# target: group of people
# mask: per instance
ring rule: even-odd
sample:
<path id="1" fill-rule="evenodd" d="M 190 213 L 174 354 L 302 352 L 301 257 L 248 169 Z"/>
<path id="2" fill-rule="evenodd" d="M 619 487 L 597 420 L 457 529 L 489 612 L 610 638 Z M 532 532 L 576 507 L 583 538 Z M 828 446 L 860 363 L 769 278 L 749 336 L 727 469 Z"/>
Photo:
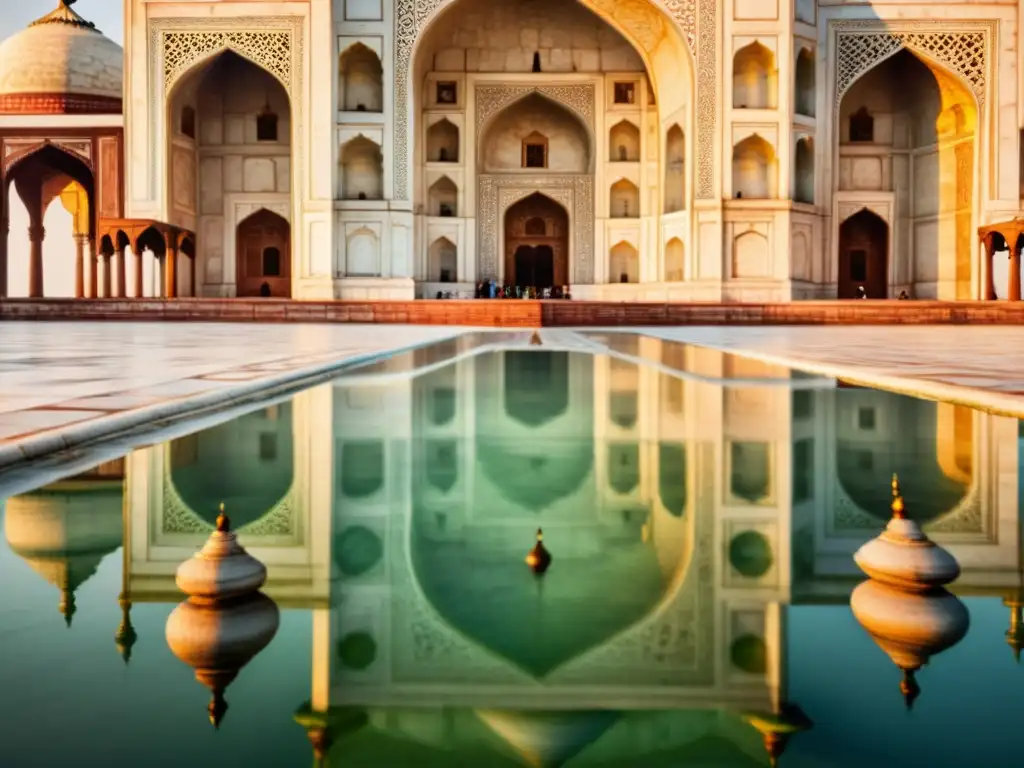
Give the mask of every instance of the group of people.
<path id="1" fill-rule="evenodd" d="M 869 299 L 865 287 L 861 285 L 857 289 L 857 299 Z M 898 300 L 909 300 L 909 295 L 906 290 L 901 290 L 898 296 Z"/>
<path id="2" fill-rule="evenodd" d="M 475 298 L 500 299 L 571 299 L 571 294 L 569 286 L 551 286 L 540 288 L 535 286 L 499 285 L 493 279 L 477 283 Z"/>

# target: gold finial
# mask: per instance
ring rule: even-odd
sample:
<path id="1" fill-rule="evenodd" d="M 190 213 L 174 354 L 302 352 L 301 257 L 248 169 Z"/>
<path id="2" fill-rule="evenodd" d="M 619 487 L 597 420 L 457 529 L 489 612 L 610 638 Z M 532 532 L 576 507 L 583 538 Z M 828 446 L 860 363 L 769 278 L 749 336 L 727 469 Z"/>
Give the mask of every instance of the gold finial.
<path id="1" fill-rule="evenodd" d="M 893 502 L 890 504 L 894 519 L 905 519 L 905 505 L 901 494 L 898 477 L 894 472 L 891 483 Z"/>
<path id="2" fill-rule="evenodd" d="M 537 531 L 536 538 L 538 542 L 543 540 L 543 533 L 541 528 L 538 528 Z"/>
<path id="3" fill-rule="evenodd" d="M 216 522 L 216 530 L 222 533 L 226 533 L 230 532 L 230 521 L 225 512 L 225 506 L 223 502 L 219 506 L 219 513 Z"/>

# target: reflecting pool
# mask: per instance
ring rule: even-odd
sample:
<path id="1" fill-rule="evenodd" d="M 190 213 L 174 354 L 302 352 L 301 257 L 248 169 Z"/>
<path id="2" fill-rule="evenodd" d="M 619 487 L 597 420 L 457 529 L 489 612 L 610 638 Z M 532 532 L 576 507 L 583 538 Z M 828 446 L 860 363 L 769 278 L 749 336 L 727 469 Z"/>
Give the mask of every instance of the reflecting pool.
<path id="1" fill-rule="evenodd" d="M 553 350 L 491 334 L 448 342 L 347 371 L 332 382 L 233 416 L 181 429 L 170 440 L 132 447 L 120 456 L 98 451 L 0 479 L 4 540 L 0 547 L 0 687 L 7 703 L 0 729 L 0 764 L 23 768 L 64 764 L 146 766 L 535 766 L 930 766 L 944 768 L 1007 763 L 1023 750 L 1024 670 L 1014 660 L 1024 642 L 1020 428 L 1016 419 L 865 389 L 713 351 L 625 334 L 589 334 L 595 350 Z M 865 578 L 852 556 L 890 520 L 892 474 L 898 474 L 907 515 L 956 558 L 962 574 L 951 587 L 970 616 L 966 636 L 930 659 L 915 677 L 921 688 L 909 709 L 897 664 L 852 616 L 851 593 Z M 280 613 L 276 632 L 261 651 L 221 675 L 227 710 L 210 719 L 211 681 L 171 653 L 168 619 L 185 597 L 175 584 L 175 571 L 210 539 L 222 503 L 241 544 L 268 569 L 263 592 Z M 553 563 L 537 577 L 524 562 L 540 528 Z"/>

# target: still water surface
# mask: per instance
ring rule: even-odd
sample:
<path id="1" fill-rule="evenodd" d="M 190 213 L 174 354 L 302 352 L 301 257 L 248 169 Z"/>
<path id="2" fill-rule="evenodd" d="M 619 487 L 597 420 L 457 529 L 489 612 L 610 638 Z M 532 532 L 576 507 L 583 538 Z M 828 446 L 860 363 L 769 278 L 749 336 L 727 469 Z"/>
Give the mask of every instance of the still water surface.
<path id="1" fill-rule="evenodd" d="M 10 495 L 0 481 L 5 539 L 0 552 L 0 685 L 7 705 L 0 726 L 0 764 L 17 768 L 66 764 L 120 766 L 304 766 L 318 764 L 337 766 L 768 766 L 767 732 L 784 735 L 779 766 L 790 767 L 930 765 L 938 768 L 1007 763 L 1024 748 L 1024 668 L 1016 665 L 1008 631 L 1021 592 L 1020 429 L 1015 419 L 858 388 L 706 350 L 623 335 L 606 338 L 615 356 L 529 350 L 471 352 L 454 341 L 360 369 L 292 398 L 162 444 L 141 447 L 84 472 Z M 971 614 L 968 635 L 917 673 L 922 693 L 909 712 L 899 691 L 900 670 L 852 617 L 849 594 L 864 578 L 851 558 L 888 520 L 889 477 L 898 471 L 911 517 L 959 560 L 963 574 L 953 587 Z M 208 720 L 209 692 L 169 649 L 164 626 L 183 596 L 174 585 L 175 569 L 206 541 L 223 501 L 243 545 L 269 568 L 265 592 L 282 611 L 275 638 L 240 671 L 224 693 L 230 707 L 216 731 Z M 539 525 L 555 561 L 540 580 L 523 563 Z"/>

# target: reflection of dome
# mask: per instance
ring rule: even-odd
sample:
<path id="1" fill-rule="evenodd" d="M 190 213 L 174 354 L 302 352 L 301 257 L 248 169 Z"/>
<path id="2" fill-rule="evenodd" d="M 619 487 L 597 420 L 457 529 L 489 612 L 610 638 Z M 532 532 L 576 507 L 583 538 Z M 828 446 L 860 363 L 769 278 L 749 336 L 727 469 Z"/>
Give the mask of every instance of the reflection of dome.
<path id="1" fill-rule="evenodd" d="M 485 476 L 506 499 L 527 510 L 540 511 L 575 492 L 591 472 L 594 450 L 592 440 L 563 440 L 559 441 L 543 439 L 536 442 L 516 441 L 479 437 L 476 444 L 477 459 Z"/>
<path id="2" fill-rule="evenodd" d="M 477 712 L 478 718 L 507 743 L 531 765 L 537 768 L 556 768 L 567 762 L 605 733 L 619 718 L 619 712 L 597 710 L 585 712 L 510 712 L 489 710 Z"/>
<path id="3" fill-rule="evenodd" d="M 62 112 L 66 113 L 119 112 L 121 108 L 122 90 L 123 52 L 121 47 L 103 35 L 70 8 L 75 0 L 62 0 L 56 9 L 23 30 L 0 43 L 0 112 Z"/>
<path id="4" fill-rule="evenodd" d="M 4 522 L 6 539 L 11 549 L 22 558 L 38 573 L 62 592 L 60 608 L 69 626 L 75 610 L 74 591 L 93 575 L 103 558 L 122 545 L 123 496 L 120 484 L 97 483 L 95 487 L 61 491 L 59 483 L 39 491 L 14 497 L 7 501 Z"/>

